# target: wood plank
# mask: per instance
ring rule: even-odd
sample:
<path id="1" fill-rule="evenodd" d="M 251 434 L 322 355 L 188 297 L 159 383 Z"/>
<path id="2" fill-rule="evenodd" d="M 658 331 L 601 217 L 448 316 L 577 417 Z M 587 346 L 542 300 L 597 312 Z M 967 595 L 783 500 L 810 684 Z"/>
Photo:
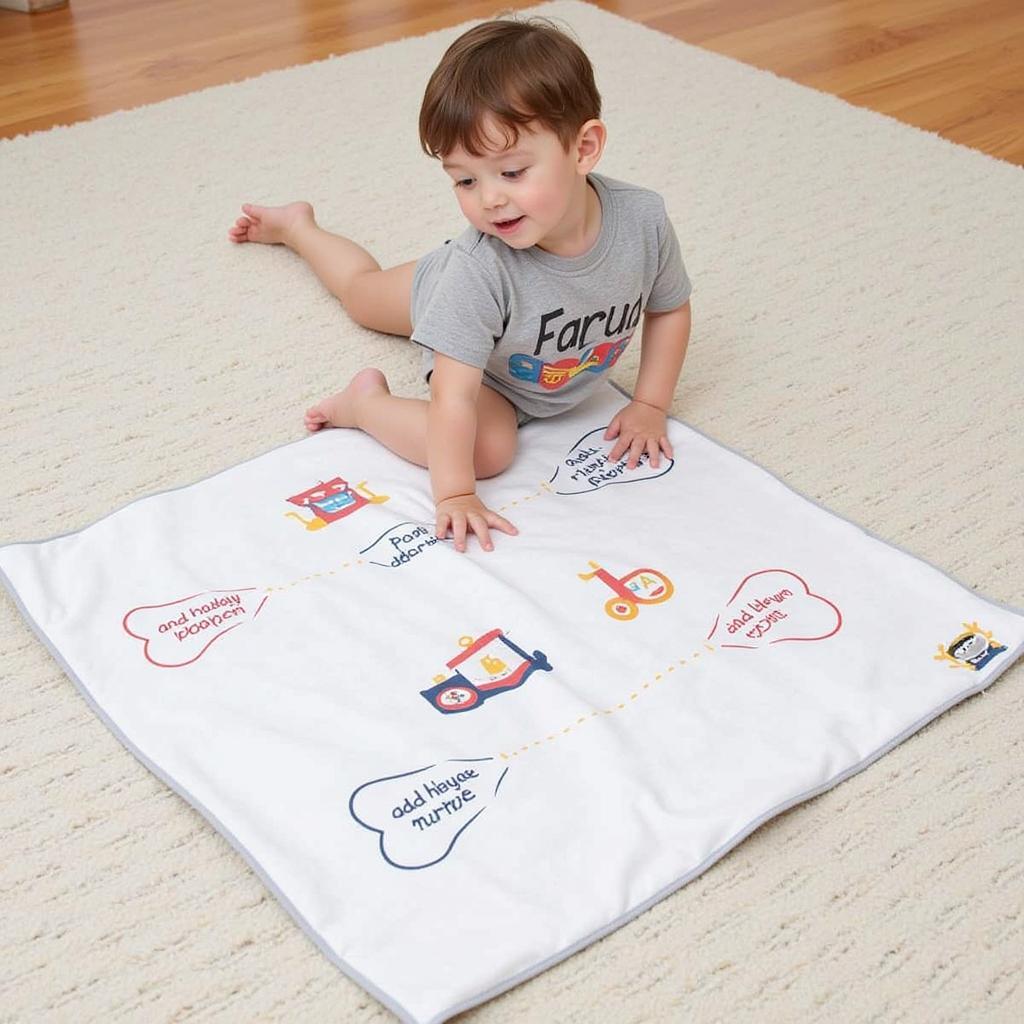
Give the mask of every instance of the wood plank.
<path id="1" fill-rule="evenodd" d="M 73 0 L 69 7 L 29 15 L 0 10 L 0 138 L 81 120 L 273 70 L 317 60 L 534 4 L 534 0 L 415 0 L 386 4 L 376 0 L 146 0 Z M 1019 0 L 683 0 L 596 0 L 596 6 L 659 30 L 890 115 L 1024 166 L 1021 111 L 1024 94 L 1024 7 Z"/>

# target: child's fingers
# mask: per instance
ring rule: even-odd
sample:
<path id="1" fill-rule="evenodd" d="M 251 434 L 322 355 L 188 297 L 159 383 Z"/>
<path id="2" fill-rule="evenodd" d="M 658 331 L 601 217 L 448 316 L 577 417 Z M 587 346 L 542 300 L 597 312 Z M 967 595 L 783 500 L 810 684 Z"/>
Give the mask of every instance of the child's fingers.
<path id="1" fill-rule="evenodd" d="M 500 515 L 489 510 L 486 519 L 489 525 L 494 528 L 513 535 L 518 533 L 518 529 L 508 520 Z"/>
<path id="2" fill-rule="evenodd" d="M 446 538 L 451 516 L 447 513 L 441 513 L 437 516 L 436 523 L 436 528 L 435 532 L 437 537 L 442 540 Z"/>
<path id="3" fill-rule="evenodd" d="M 660 440 L 652 438 L 648 442 L 646 448 L 651 467 L 654 468 L 659 468 L 660 446 Z"/>
<path id="4" fill-rule="evenodd" d="M 645 440 L 641 437 L 636 437 L 633 441 L 630 447 L 629 458 L 627 465 L 627 469 L 634 469 L 638 464 L 641 456 L 645 449 Z"/>
<path id="5" fill-rule="evenodd" d="M 485 517 L 478 513 L 469 513 L 467 518 L 482 547 L 486 550 L 492 550 L 493 546 Z"/>
<path id="6" fill-rule="evenodd" d="M 467 517 L 462 514 L 453 515 L 452 522 L 452 528 L 455 546 L 458 551 L 464 551 L 466 547 L 467 523 Z"/>
<path id="7" fill-rule="evenodd" d="M 663 436 L 660 440 L 661 446 L 669 460 L 674 458 L 672 447 L 667 437 Z"/>

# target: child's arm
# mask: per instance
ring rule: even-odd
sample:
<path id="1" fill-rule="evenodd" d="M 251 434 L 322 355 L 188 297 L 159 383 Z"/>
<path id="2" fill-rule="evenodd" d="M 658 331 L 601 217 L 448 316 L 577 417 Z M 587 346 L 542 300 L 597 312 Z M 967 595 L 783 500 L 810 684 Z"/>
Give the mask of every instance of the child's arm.
<path id="1" fill-rule="evenodd" d="M 488 526 L 513 534 L 518 531 L 508 520 L 487 508 L 475 494 L 474 454 L 477 432 L 477 406 L 483 371 L 436 352 L 430 382 L 431 394 L 427 422 L 427 457 L 436 509 L 436 536 L 446 538 L 450 524 L 457 551 L 465 550 L 467 528 L 475 532 L 482 546 L 488 550 L 492 549 Z"/>
<path id="2" fill-rule="evenodd" d="M 434 499 L 436 504 L 450 497 L 475 493 L 474 455 L 477 426 L 477 406 L 482 379 L 482 370 L 435 352 L 430 384 L 431 396 L 428 412 L 427 455 Z"/>
<path id="3" fill-rule="evenodd" d="M 607 429 L 604 440 L 619 437 L 608 458 L 615 463 L 628 449 L 629 455 L 628 468 L 635 468 L 642 454 L 647 451 L 653 469 L 658 467 L 660 449 L 670 458 L 674 457 L 667 436 L 666 414 L 671 404 L 686 353 L 691 329 L 691 306 L 688 300 L 683 306 L 665 313 L 645 313 L 641 347 L 641 358 L 633 400 L 614 417 Z"/>

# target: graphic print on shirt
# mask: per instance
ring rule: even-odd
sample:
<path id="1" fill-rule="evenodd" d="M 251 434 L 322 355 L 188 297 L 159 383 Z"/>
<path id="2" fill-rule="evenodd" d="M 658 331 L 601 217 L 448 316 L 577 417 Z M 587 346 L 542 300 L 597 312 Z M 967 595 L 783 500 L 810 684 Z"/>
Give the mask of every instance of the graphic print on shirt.
<path id="1" fill-rule="evenodd" d="M 608 311 L 601 310 L 557 324 L 565 315 L 564 307 L 541 314 L 534 354 L 514 353 L 508 357 L 508 371 L 511 378 L 537 384 L 547 390 L 559 390 L 582 372 L 602 373 L 615 364 L 631 340 L 643 309 L 642 291 L 635 303 L 622 305 L 617 324 L 615 315 L 617 307 L 613 304 Z M 587 333 L 593 326 L 595 334 L 598 329 L 604 320 L 603 334 L 609 339 L 587 345 Z M 551 361 L 551 342 L 558 353 L 578 348 L 578 354 Z M 547 347 L 547 359 L 541 354 Z"/>

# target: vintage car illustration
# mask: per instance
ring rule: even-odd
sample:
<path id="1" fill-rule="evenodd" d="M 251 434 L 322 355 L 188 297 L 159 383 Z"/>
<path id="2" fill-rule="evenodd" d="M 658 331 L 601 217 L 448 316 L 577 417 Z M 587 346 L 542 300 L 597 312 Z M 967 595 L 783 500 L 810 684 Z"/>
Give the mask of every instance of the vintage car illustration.
<path id="1" fill-rule="evenodd" d="M 460 638 L 461 653 L 446 663 L 453 674 L 435 676 L 435 685 L 421 693 L 440 713 L 449 714 L 467 711 L 480 705 L 491 696 L 521 686 L 535 670 L 551 671 L 552 667 L 543 652 L 535 650 L 531 656 L 496 628 L 475 639 L 469 635 Z"/>

